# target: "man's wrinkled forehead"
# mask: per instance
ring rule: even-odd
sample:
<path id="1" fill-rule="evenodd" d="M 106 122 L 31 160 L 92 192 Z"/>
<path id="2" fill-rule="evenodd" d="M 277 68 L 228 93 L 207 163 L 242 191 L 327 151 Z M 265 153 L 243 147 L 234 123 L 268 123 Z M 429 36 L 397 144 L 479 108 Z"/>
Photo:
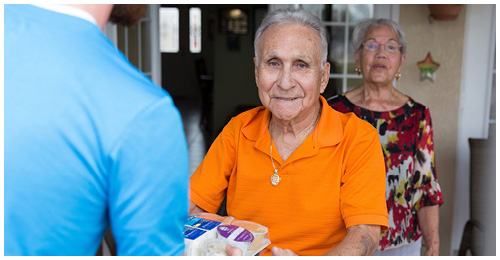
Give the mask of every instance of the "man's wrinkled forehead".
<path id="1" fill-rule="evenodd" d="M 306 62 L 312 62 L 312 57 L 311 57 L 302 53 L 301 50 L 298 49 L 290 53 L 287 52 L 286 54 L 292 57 L 296 60 L 302 60 Z M 270 51 L 262 54 L 262 58 L 265 60 L 267 60 L 275 58 L 281 58 L 284 53 L 278 50 L 272 50 Z"/>
<path id="2" fill-rule="evenodd" d="M 308 41 L 312 44 L 307 44 L 308 48 L 314 48 L 317 53 L 321 58 L 321 39 L 319 33 L 312 28 L 299 24 L 285 24 L 283 25 L 279 25 L 273 26 L 269 28 L 262 34 L 259 46 L 258 55 L 262 56 L 262 58 L 266 59 L 271 57 L 275 57 L 281 54 L 282 56 L 282 49 L 287 49 L 279 45 L 271 46 L 275 48 L 270 50 L 269 49 L 269 43 L 281 39 L 280 36 L 283 37 L 280 33 L 283 33 L 283 30 L 289 30 L 289 27 L 298 27 L 306 30 L 295 30 L 294 32 L 298 33 L 293 42 L 304 42 Z M 305 49 L 298 49 L 292 51 L 295 57 L 299 59 L 311 59 L 308 55 L 303 54 L 303 51 L 308 51 Z M 265 54 L 261 52 L 267 50 Z"/>

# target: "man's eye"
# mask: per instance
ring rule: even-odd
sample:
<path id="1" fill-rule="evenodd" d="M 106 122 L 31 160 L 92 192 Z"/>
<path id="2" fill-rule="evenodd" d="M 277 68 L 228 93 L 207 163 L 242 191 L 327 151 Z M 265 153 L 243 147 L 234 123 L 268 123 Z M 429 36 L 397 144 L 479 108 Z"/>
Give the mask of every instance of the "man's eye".
<path id="1" fill-rule="evenodd" d="M 270 61 L 268 64 L 271 66 L 276 67 L 274 66 L 279 66 L 279 63 L 275 61 Z"/>
<path id="2" fill-rule="evenodd" d="M 297 66 L 301 69 L 307 68 L 307 64 L 301 63 L 300 62 Z"/>

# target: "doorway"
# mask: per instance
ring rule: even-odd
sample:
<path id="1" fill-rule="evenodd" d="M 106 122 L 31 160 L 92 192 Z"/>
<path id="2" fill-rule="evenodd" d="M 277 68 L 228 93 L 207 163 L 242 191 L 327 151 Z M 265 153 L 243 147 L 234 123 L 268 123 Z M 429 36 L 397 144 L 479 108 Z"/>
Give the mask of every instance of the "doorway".
<path id="1" fill-rule="evenodd" d="M 199 103 L 201 98 L 200 81 L 200 71 L 196 68 L 197 61 L 202 61 L 205 68 L 209 70 L 211 66 L 208 63 L 207 54 L 211 52 L 211 43 L 207 33 L 209 20 L 208 13 L 205 6 L 201 5 L 172 5 L 162 4 L 160 7 L 160 28 L 162 25 L 162 18 L 161 11 L 168 9 L 177 12 L 177 36 L 168 35 L 169 40 L 173 39 L 177 40 L 177 49 L 173 49 L 161 52 L 162 76 L 162 87 L 170 93 L 174 100 L 185 99 L 193 100 Z M 197 11 L 201 14 L 201 23 L 199 22 L 193 26 L 193 19 L 200 18 L 193 15 L 193 10 Z M 198 49 L 193 50 L 193 38 L 199 32 L 201 37 L 195 38 L 195 44 Z M 206 70 L 204 74 L 209 74 Z"/>
<path id="2" fill-rule="evenodd" d="M 211 122 L 212 109 L 210 105 L 212 100 L 210 79 L 213 72 L 211 62 L 213 41 L 210 37 L 211 18 L 210 18 L 208 6 L 204 5 L 178 5 L 162 4 L 159 9 L 160 45 L 161 56 L 162 86 L 172 97 L 182 117 L 190 159 L 190 175 L 194 172 L 206 153 L 209 145 L 208 128 L 207 123 Z"/>

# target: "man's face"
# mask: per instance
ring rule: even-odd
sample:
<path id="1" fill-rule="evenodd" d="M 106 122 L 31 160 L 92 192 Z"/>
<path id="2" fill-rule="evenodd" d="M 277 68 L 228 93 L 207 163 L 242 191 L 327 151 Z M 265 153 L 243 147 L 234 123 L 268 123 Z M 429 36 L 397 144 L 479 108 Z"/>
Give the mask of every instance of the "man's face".
<path id="1" fill-rule="evenodd" d="M 263 105 L 270 110 L 275 117 L 282 120 L 290 120 L 303 118 L 312 113 L 320 95 L 325 89 L 328 83 L 330 66 L 328 62 L 321 69 L 321 42 L 320 37 L 314 29 L 296 24 L 272 26 L 262 35 L 258 52 L 259 62 L 254 59 L 255 65 L 255 75 L 260 99 Z"/>
<path id="2" fill-rule="evenodd" d="M 145 4 L 114 4 L 109 20 L 114 23 L 129 27 L 134 25 L 139 22 L 146 12 L 147 8 Z"/>

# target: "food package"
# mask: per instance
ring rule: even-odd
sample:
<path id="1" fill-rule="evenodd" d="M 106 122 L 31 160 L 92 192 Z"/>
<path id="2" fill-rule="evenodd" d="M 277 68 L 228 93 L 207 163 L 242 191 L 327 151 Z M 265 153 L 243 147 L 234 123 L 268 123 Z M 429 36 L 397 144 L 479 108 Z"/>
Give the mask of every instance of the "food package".
<path id="1" fill-rule="evenodd" d="M 217 235 L 216 228 L 223 223 L 220 222 L 201 218 L 194 216 L 189 216 L 184 228 L 185 255 L 190 256 L 197 256 L 201 255 L 200 248 L 201 243 L 209 239 L 215 239 Z"/>
<path id="2" fill-rule="evenodd" d="M 251 243 L 253 242 L 254 238 L 253 234 L 249 231 L 241 227 L 233 225 L 219 225 L 217 228 L 217 237 L 226 241 L 226 243 L 232 246 L 237 247 L 241 249 L 243 253 L 243 255 L 247 255 L 247 250 Z"/>
<path id="3" fill-rule="evenodd" d="M 251 232 L 254 238 L 250 245 L 248 247 L 246 251 L 245 255 L 252 256 L 257 254 L 271 243 L 267 227 L 254 222 L 242 220 L 238 220 L 231 216 L 220 216 L 215 214 L 209 213 L 198 213 L 191 216 L 201 218 L 208 220 L 219 222 L 223 225 L 234 225 L 245 229 Z M 201 242 L 196 245 L 201 247 Z M 202 238 L 203 242 L 206 240 Z"/>
<path id="4" fill-rule="evenodd" d="M 268 229 L 267 227 L 261 225 L 254 222 L 241 220 L 235 220 L 230 224 L 244 228 L 252 233 L 254 237 L 253 242 L 249 246 L 247 253 L 247 255 L 255 255 L 263 249 L 270 244 Z"/>
<path id="5" fill-rule="evenodd" d="M 220 238 L 216 238 L 214 239 L 208 239 L 204 241 L 200 244 L 200 255 L 203 256 L 227 256 L 226 251 L 227 241 L 224 239 Z"/>

